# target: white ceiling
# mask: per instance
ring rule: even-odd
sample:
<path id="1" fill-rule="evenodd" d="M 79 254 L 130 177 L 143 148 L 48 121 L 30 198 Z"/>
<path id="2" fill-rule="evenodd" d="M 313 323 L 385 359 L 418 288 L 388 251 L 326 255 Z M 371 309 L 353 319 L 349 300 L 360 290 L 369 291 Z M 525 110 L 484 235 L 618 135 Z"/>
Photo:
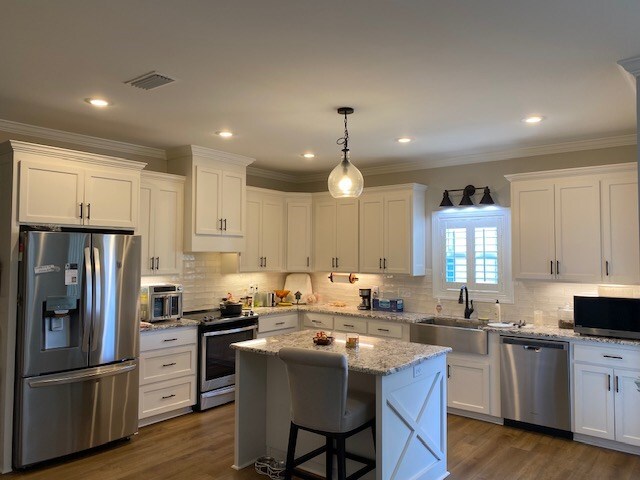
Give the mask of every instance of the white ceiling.
<path id="1" fill-rule="evenodd" d="M 356 165 L 368 167 L 402 161 L 423 161 L 425 166 L 445 158 L 475 153 L 629 134 L 636 130 L 635 94 L 616 61 L 640 54 L 640 2 L 633 0 L 442 1 L 438 0 L 231 0 L 223 1 L 199 0 L 6 0 L 2 2 L 3 27 L 0 31 L 0 118 L 25 123 L 160 148 L 194 144 L 257 158 L 255 166 L 289 173 L 326 171 L 336 163 L 340 149 L 335 143 L 344 128 L 335 108 L 347 104 L 357 110 L 350 118 L 352 159 Z M 153 70 L 178 78 L 178 82 L 152 91 L 138 90 L 122 82 Z M 98 111 L 82 100 L 93 96 L 107 97 L 115 105 Z M 530 113 L 541 113 L 547 119 L 538 126 L 526 126 L 520 119 Z M 232 140 L 222 140 L 212 132 L 227 128 L 238 133 Z M 397 144 L 393 139 L 406 135 L 416 140 L 409 144 Z M 299 157 L 306 149 L 318 154 L 312 161 Z"/>

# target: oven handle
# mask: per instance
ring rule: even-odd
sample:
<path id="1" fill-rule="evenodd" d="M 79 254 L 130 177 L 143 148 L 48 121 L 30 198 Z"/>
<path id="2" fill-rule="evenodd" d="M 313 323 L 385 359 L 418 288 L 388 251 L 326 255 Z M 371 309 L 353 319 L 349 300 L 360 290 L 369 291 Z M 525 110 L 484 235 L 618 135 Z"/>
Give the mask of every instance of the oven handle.
<path id="1" fill-rule="evenodd" d="M 253 325 L 251 326 L 245 327 L 227 330 L 218 331 L 210 332 L 206 332 L 202 334 L 205 337 L 217 336 L 231 334 L 236 333 L 253 330 L 257 330 L 258 326 L 257 325 Z"/>

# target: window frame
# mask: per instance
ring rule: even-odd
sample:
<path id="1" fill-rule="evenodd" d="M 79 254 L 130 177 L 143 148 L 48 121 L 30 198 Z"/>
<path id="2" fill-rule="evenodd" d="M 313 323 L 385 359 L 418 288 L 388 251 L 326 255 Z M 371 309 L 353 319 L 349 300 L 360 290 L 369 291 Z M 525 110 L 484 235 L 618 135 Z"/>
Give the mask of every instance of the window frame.
<path id="1" fill-rule="evenodd" d="M 485 207 L 453 208 L 432 213 L 432 268 L 433 294 L 434 298 L 457 300 L 461 286 L 466 285 L 472 298 L 477 301 L 488 302 L 514 303 L 514 290 L 512 277 L 511 232 L 511 217 L 509 208 L 494 206 Z M 498 245 L 498 284 L 476 284 L 475 277 L 476 258 L 475 253 L 475 227 L 497 227 Z M 467 283 L 446 281 L 446 228 L 466 228 L 467 238 Z"/>

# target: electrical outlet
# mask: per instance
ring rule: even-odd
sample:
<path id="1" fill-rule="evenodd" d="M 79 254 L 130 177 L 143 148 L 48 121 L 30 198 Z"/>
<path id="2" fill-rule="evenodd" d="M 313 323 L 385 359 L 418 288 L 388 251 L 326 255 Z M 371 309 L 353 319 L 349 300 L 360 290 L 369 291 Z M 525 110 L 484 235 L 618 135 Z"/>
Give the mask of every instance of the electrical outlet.
<path id="1" fill-rule="evenodd" d="M 421 363 L 416 365 L 413 368 L 413 374 L 414 378 L 418 377 L 423 375 L 423 366 Z"/>
<path id="2" fill-rule="evenodd" d="M 379 290 L 379 286 L 372 286 L 371 289 L 372 298 L 379 298 L 379 294 L 380 294 Z"/>

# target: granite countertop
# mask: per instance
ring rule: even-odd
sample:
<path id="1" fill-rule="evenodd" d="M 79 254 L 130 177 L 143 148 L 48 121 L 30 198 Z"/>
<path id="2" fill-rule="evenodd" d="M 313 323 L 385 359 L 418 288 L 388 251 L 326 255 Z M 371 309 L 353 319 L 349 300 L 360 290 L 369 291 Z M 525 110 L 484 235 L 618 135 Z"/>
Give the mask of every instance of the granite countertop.
<path id="1" fill-rule="evenodd" d="M 162 330 L 166 329 L 186 327 L 193 327 L 199 325 L 199 321 L 182 318 L 178 320 L 168 320 L 156 322 L 152 323 L 151 326 L 146 327 L 141 325 L 140 330 L 141 332 Z"/>
<path id="2" fill-rule="evenodd" d="M 343 307 L 337 307 L 327 304 L 301 305 L 297 306 L 295 305 L 288 307 L 257 307 L 252 310 L 260 316 L 265 316 L 279 314 L 296 311 L 325 314 L 360 317 L 390 321 L 401 323 L 417 323 L 428 318 L 432 318 L 432 316 L 422 313 L 402 312 L 391 312 L 367 310 L 358 310 L 356 306 L 350 305 Z"/>
<path id="3" fill-rule="evenodd" d="M 549 325 L 541 326 L 528 325 L 522 328 L 514 327 L 499 328 L 486 326 L 482 328 L 489 332 L 526 337 L 541 337 L 543 338 L 577 342 L 590 342 L 636 346 L 640 346 L 640 340 L 626 339 L 597 336 L 582 335 L 570 329 L 561 329 L 556 326 Z"/>
<path id="4" fill-rule="evenodd" d="M 302 331 L 232 344 L 232 348 L 249 352 L 267 355 L 276 355 L 282 347 L 294 347 L 331 352 L 345 353 L 347 355 L 349 368 L 352 371 L 376 375 L 388 375 L 412 366 L 432 358 L 451 352 L 452 348 L 429 345 L 425 345 L 390 339 L 365 336 L 360 336 L 360 347 L 356 350 L 345 348 L 345 340 L 338 337 L 331 346 L 315 346 L 312 340 L 315 334 L 314 330 L 304 330 Z"/>

